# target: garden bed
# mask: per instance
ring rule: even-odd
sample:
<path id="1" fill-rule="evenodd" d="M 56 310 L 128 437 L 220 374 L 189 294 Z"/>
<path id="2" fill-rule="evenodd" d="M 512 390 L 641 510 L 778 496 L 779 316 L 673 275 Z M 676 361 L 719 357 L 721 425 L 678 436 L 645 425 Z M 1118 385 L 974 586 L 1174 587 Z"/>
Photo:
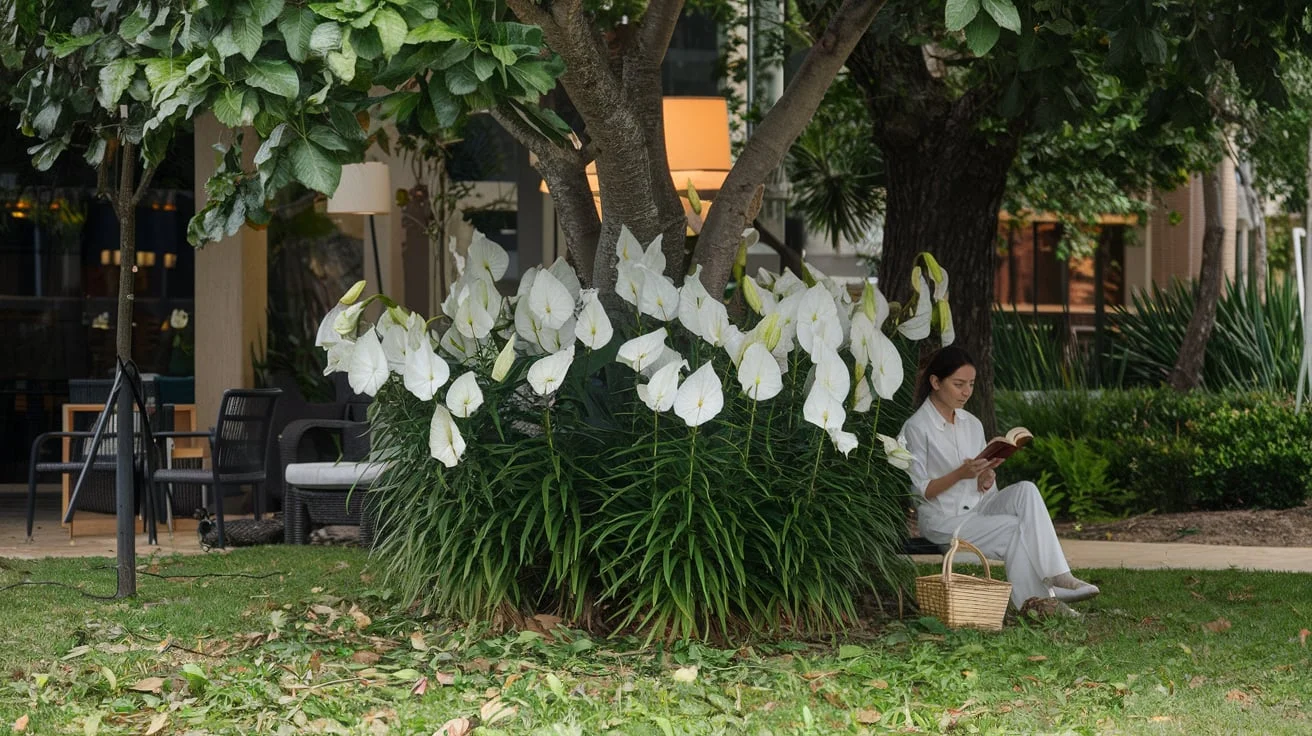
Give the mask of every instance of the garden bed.
<path id="1" fill-rule="evenodd" d="M 1206 511 L 1165 514 L 1145 514 L 1111 522 L 1095 524 L 1059 523 L 1056 528 L 1060 536 L 1073 539 L 1160 543 L 1169 542 L 1222 545 L 1281 547 L 1312 547 L 1312 505 L 1305 504 L 1299 507 L 1278 510 L 1258 509 L 1227 511 Z"/>

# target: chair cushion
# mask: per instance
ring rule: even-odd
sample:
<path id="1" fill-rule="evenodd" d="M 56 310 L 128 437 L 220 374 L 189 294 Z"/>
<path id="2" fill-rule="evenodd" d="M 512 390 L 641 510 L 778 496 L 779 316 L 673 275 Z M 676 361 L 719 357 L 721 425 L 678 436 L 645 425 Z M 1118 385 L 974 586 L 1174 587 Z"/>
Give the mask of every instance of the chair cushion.
<path id="1" fill-rule="evenodd" d="M 356 486 L 368 486 L 376 480 L 386 466 L 381 463 L 355 462 L 312 462 L 290 464 L 286 467 L 285 480 L 287 484 L 302 488 L 348 488 Z"/>

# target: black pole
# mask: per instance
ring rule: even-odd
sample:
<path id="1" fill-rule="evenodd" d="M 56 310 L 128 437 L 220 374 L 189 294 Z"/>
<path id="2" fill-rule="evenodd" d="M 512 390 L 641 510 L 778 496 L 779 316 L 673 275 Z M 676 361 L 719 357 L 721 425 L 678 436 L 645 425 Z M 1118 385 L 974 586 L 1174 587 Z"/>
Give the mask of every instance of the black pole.
<path id="1" fill-rule="evenodd" d="M 1104 224 L 1100 228 L 1098 243 L 1095 252 L 1095 288 L 1094 292 L 1095 310 L 1095 344 L 1092 365 L 1094 385 L 1101 386 L 1101 367 L 1106 349 L 1105 335 L 1106 321 L 1106 267 L 1111 241 L 1114 236 L 1111 225 Z"/>
<path id="2" fill-rule="evenodd" d="M 373 251 L 373 257 L 375 265 L 376 276 L 378 284 L 378 291 L 380 294 L 384 291 L 381 267 L 373 213 L 369 214 L 368 219 Z"/>

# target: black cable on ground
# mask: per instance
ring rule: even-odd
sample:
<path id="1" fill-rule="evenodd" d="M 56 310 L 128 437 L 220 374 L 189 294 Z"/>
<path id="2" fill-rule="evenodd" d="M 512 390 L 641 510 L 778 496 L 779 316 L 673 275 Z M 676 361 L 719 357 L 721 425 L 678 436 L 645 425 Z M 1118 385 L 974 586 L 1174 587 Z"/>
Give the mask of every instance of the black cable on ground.
<path id="1" fill-rule="evenodd" d="M 52 586 L 66 588 L 75 591 L 87 598 L 98 600 L 114 600 L 118 597 L 113 595 L 106 596 L 102 596 L 89 593 L 75 586 L 55 581 L 24 581 L 0 587 L 0 592 L 24 586 Z"/>

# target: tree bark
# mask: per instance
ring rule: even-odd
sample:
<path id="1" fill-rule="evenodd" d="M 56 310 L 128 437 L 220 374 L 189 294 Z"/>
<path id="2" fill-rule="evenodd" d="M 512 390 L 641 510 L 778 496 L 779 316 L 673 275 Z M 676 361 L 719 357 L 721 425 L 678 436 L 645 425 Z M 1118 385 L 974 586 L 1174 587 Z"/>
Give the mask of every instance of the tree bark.
<path id="1" fill-rule="evenodd" d="M 1194 309 L 1175 364 L 1168 378 L 1169 385 L 1178 391 L 1185 392 L 1201 387 L 1206 350 L 1212 332 L 1223 279 L 1222 251 L 1225 229 L 1222 213 L 1222 182 L 1218 167 L 1204 175 L 1202 180 L 1205 223 L 1199 278 L 1195 288 Z"/>
<path id="2" fill-rule="evenodd" d="M 918 253 L 928 250 L 951 275 L 949 296 L 957 342 L 972 354 L 978 373 L 971 408 L 991 435 L 995 430 L 991 344 L 994 264 L 999 212 L 1008 172 L 1017 152 L 1023 128 L 1018 122 L 1003 131 L 980 132 L 980 119 L 993 113 L 998 90 L 987 84 L 957 96 L 928 71 L 920 48 L 878 38 L 867 33 L 848 62 L 865 95 L 874 123 L 874 138 L 884 157 L 888 182 L 880 287 L 889 299 L 904 302 L 911 292 L 909 274 Z M 928 348 L 922 352 L 922 364 L 928 356 Z"/>
<path id="3" fill-rule="evenodd" d="M 125 140 L 119 150 L 119 182 L 114 203 L 120 229 L 120 275 L 117 308 L 116 343 L 117 368 L 120 384 L 117 400 L 116 423 L 116 533 L 117 583 L 116 598 L 136 596 L 134 493 L 135 489 L 133 446 L 133 389 L 123 368 L 132 358 L 132 322 L 134 309 L 135 249 L 135 145 Z"/>

